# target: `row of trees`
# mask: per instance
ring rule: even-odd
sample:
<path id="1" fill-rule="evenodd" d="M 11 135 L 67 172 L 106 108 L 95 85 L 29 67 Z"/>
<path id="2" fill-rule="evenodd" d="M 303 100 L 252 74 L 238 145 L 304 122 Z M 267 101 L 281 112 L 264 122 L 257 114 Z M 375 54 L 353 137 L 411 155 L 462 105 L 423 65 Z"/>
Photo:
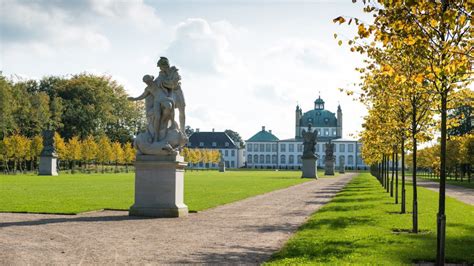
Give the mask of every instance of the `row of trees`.
<path id="1" fill-rule="evenodd" d="M 201 163 L 208 164 L 212 163 L 217 164 L 220 162 L 221 158 L 221 154 L 219 150 L 213 149 L 193 149 L 185 147 L 186 148 L 183 148 L 182 154 L 184 157 L 185 161 L 191 164 L 196 164 Z"/>
<path id="2" fill-rule="evenodd" d="M 117 141 L 111 141 L 107 136 L 103 135 L 96 137 L 90 135 L 81 140 L 78 136 L 74 136 L 66 141 L 56 132 L 54 138 L 57 155 L 60 163 L 59 165 L 63 170 L 69 169 L 74 172 L 78 164 L 82 171 L 99 171 L 99 164 L 101 167 L 101 171 L 105 172 L 105 165 L 114 165 L 117 173 L 119 165 L 124 165 L 128 173 L 128 167 L 135 159 L 136 152 L 129 141 L 123 144 Z M 28 170 L 33 171 L 37 170 L 40 155 L 43 148 L 42 137 L 37 135 L 31 138 L 18 134 L 14 134 L 3 139 L 0 143 L 0 157 L 2 164 L 3 171 L 7 173 L 16 173 L 17 170 L 24 171 Z"/>
<path id="3" fill-rule="evenodd" d="M 66 77 L 62 76 L 48 76 L 40 80 L 36 80 L 12 78 L 8 79 L 0 73 L 0 111 L 1 115 L 0 124 L 0 139 L 15 134 L 19 134 L 31 138 L 40 134 L 45 129 L 55 130 L 63 137 L 69 140 L 75 135 L 84 140 L 88 135 L 97 136 L 105 134 L 113 141 L 118 141 L 123 144 L 132 140 L 133 136 L 145 126 L 143 103 L 128 101 L 124 88 L 109 77 L 90 74 L 85 73 Z"/>
<path id="4" fill-rule="evenodd" d="M 361 73 L 361 92 L 358 99 L 368 107 L 368 112 L 361 137 L 364 143 L 362 153 L 365 162 L 378 166 L 374 171 L 388 191 L 393 195 L 393 187 L 389 181 L 390 161 L 397 161 L 397 155 L 401 154 L 402 172 L 402 200 L 401 213 L 405 212 L 405 154 L 408 149 L 412 152 L 413 209 L 413 232 L 418 233 L 418 211 L 416 173 L 417 165 L 417 148 L 420 142 L 429 141 L 435 134 L 439 134 L 439 170 L 440 180 L 439 203 L 437 219 L 437 265 L 444 265 L 445 235 L 446 218 L 445 211 L 445 188 L 447 165 L 447 140 L 448 126 L 453 126 L 461 120 L 448 120 L 448 112 L 454 108 L 463 108 L 472 109 L 474 94 L 469 88 L 473 81 L 472 68 L 474 58 L 473 3 L 469 0 L 439 0 L 401 1 L 363 0 L 364 10 L 375 19 L 371 22 L 363 22 L 357 18 L 337 17 L 333 22 L 355 24 L 358 31 L 357 35 L 348 41 L 351 51 L 363 54 L 366 58 L 364 67 L 356 69 Z M 467 116 L 468 123 L 471 118 Z"/>
<path id="5" fill-rule="evenodd" d="M 458 180 L 459 178 L 462 182 L 467 175 L 467 181 L 471 181 L 472 167 L 474 164 L 474 134 L 466 134 L 466 135 L 451 137 L 447 141 L 447 150 L 446 161 L 447 177 Z M 439 178 L 440 170 L 440 145 L 438 144 L 424 148 L 418 151 L 417 158 L 417 162 L 418 172 L 422 171 L 429 174 L 435 178 Z M 412 164 L 412 156 L 410 153 L 407 157 L 408 164 Z"/>

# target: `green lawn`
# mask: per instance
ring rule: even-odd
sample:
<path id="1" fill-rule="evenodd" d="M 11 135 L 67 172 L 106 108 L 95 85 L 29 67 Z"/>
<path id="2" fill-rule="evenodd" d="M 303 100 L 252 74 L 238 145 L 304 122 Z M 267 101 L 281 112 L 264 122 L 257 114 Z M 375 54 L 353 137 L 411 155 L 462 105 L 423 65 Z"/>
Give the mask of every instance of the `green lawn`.
<path id="1" fill-rule="evenodd" d="M 134 186 L 134 173 L 122 174 L 64 174 L 54 177 L 50 176 L 22 175 L 0 175 L 0 212 L 65 213 L 69 214 L 102 209 L 115 209 L 126 210 L 133 204 Z M 229 171 L 222 173 L 215 171 L 187 171 L 185 175 L 185 202 L 190 210 L 197 211 L 240 200 L 248 197 L 308 181 L 311 179 L 300 179 L 301 171 Z"/>
<path id="2" fill-rule="evenodd" d="M 461 182 L 459 178 L 457 181 L 454 179 L 447 179 L 446 182 L 447 184 L 464 187 L 474 189 L 474 180 L 471 180 L 471 182 L 469 182 L 465 179 Z M 430 178 L 426 176 L 419 176 L 417 175 L 418 178 L 421 178 L 439 183 L 439 179 L 435 178 Z"/>
<path id="3" fill-rule="evenodd" d="M 419 228 L 423 231 L 419 234 L 406 233 L 412 226 L 411 214 L 399 214 L 400 205 L 395 205 L 392 198 L 386 193 L 376 179 L 368 174 L 361 174 L 356 178 L 327 205 L 313 215 L 288 242 L 281 251 L 275 254 L 269 264 L 376 264 L 380 265 L 405 264 L 422 261 L 434 261 L 436 256 L 436 220 L 438 193 L 419 187 Z M 474 263 L 474 206 L 468 205 L 448 197 L 447 202 L 447 237 L 446 260 L 450 262 L 465 262 Z M 407 209 L 411 211 L 412 189 L 407 187 L 408 202 Z"/>

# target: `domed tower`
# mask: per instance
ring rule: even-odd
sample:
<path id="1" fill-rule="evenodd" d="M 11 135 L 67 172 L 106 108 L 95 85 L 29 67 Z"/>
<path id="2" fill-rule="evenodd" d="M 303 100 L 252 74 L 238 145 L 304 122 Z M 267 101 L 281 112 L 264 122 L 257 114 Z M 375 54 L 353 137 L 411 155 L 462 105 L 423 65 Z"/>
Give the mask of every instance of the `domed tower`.
<path id="1" fill-rule="evenodd" d="M 317 110 L 324 110 L 324 102 L 319 95 L 318 99 L 316 99 L 314 103 L 315 105 L 314 109 Z"/>
<path id="2" fill-rule="evenodd" d="M 337 133 L 337 137 L 342 138 L 342 127 L 343 121 L 342 110 L 340 104 L 338 105 L 337 114 L 337 127 L 336 131 Z"/>
<path id="3" fill-rule="evenodd" d="M 302 114 L 302 109 L 297 105 L 295 113 L 295 138 L 297 138 L 301 137 L 300 134 L 300 125 Z"/>

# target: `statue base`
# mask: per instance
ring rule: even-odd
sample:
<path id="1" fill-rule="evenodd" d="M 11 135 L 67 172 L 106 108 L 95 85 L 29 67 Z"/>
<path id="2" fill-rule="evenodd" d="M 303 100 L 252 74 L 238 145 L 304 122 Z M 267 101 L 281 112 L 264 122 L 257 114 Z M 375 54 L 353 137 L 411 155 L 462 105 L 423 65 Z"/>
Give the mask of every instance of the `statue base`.
<path id="1" fill-rule="evenodd" d="M 325 175 L 335 175 L 335 166 L 334 161 L 326 161 L 325 164 Z"/>
<path id="2" fill-rule="evenodd" d="M 37 174 L 41 175 L 56 176 L 58 175 L 57 168 L 57 157 L 53 156 L 40 156 L 39 167 L 39 173 Z"/>
<path id="3" fill-rule="evenodd" d="M 225 172 L 226 170 L 225 164 L 223 163 L 219 163 L 218 167 L 219 165 L 219 172 Z"/>
<path id="4" fill-rule="evenodd" d="M 345 166 L 343 165 L 342 164 L 339 168 L 339 173 L 341 173 L 341 174 L 345 173 Z"/>
<path id="5" fill-rule="evenodd" d="M 302 158 L 302 178 L 318 178 L 317 173 L 317 166 L 316 168 L 317 163 L 317 159 L 315 158 Z"/>
<path id="6" fill-rule="evenodd" d="M 137 155 L 135 165 L 135 203 L 129 208 L 129 216 L 166 217 L 182 217 L 188 215 L 188 208 L 184 203 L 184 169 L 187 164 L 182 156 L 178 155 Z"/>

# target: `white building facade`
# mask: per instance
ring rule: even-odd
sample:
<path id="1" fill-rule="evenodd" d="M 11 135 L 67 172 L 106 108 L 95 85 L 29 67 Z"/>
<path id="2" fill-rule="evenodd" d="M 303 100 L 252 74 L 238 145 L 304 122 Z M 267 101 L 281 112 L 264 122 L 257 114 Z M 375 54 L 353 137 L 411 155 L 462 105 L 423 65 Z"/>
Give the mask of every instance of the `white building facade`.
<path id="1" fill-rule="evenodd" d="M 336 158 L 336 167 L 343 163 L 347 169 L 359 170 L 364 169 L 368 169 L 368 167 L 363 161 L 361 155 L 361 143 L 356 140 L 343 139 L 342 134 L 343 130 L 342 125 L 342 109 L 338 105 L 337 115 L 324 109 L 324 101 L 319 97 L 315 102 L 315 108 L 303 114 L 299 106 L 296 109 L 295 134 L 295 138 L 280 140 L 273 134 L 271 130 L 267 131 L 264 126 L 260 132 L 259 132 L 246 141 L 246 166 L 250 168 L 285 169 L 300 169 L 302 165 L 301 157 L 303 152 L 303 146 L 302 133 L 303 129 L 308 130 L 308 126 L 311 125 L 312 131 L 318 131 L 317 144 L 315 148 L 319 158 L 318 163 L 318 167 L 323 168 L 325 157 L 325 144 L 329 142 L 334 143 L 334 155 Z"/>

